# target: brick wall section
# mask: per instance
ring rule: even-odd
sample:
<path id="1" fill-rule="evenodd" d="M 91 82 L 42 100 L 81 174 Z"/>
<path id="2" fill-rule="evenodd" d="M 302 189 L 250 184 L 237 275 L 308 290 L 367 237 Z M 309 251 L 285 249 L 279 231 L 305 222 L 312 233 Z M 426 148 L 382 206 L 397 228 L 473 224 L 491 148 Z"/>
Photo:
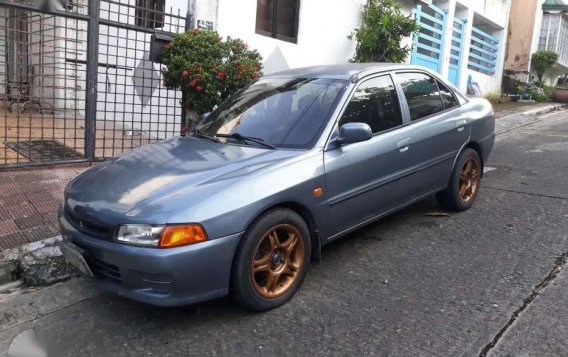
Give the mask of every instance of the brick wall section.
<path id="1" fill-rule="evenodd" d="M 73 178 L 88 168 L 88 164 L 71 165 L 23 169 L 19 170 L 0 170 L 0 250 L 11 248 L 23 244 L 59 235 L 57 221 L 57 211 L 63 200 L 63 191 L 67 183 Z"/>

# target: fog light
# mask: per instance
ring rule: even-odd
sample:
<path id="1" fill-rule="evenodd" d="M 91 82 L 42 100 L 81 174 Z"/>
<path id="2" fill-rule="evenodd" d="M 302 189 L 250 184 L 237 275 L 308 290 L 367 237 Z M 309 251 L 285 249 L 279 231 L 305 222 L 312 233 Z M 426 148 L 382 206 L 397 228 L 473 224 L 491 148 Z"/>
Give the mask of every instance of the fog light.
<path id="1" fill-rule="evenodd" d="M 207 237 L 203 227 L 197 224 L 189 224 L 187 225 L 172 225 L 164 227 L 159 243 L 159 248 L 170 248 L 193 244 L 206 241 Z"/>

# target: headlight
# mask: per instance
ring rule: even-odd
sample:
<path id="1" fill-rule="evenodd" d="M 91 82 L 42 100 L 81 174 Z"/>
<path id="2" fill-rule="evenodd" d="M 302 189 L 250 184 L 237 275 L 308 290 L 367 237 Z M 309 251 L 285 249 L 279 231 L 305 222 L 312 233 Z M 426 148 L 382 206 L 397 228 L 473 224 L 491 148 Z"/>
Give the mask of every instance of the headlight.
<path id="1" fill-rule="evenodd" d="M 153 246 L 157 247 L 159 242 L 161 232 L 163 228 L 162 226 L 157 227 L 149 225 L 122 225 L 119 229 L 116 238 L 117 241 L 129 244 L 147 246 Z"/>
<path id="2" fill-rule="evenodd" d="M 165 248 L 170 248 L 199 243 L 207 240 L 207 236 L 202 226 L 198 224 L 188 224 L 160 226 L 144 225 L 121 225 L 116 235 L 116 240 L 123 243 L 142 246 Z"/>

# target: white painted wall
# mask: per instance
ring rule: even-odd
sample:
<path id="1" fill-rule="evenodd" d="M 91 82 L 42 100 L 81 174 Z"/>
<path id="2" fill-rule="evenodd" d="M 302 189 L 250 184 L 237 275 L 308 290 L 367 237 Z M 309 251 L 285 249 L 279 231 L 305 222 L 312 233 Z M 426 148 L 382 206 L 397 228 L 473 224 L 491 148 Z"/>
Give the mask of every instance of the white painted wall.
<path id="1" fill-rule="evenodd" d="M 223 36 L 239 37 L 258 50 L 266 62 L 264 72 L 268 73 L 291 68 L 314 65 L 340 63 L 345 63 L 352 57 L 354 50 L 354 43 L 347 39 L 350 32 L 360 24 L 361 12 L 364 0 L 302 0 L 300 8 L 298 38 L 297 44 L 287 42 L 260 35 L 255 34 L 256 0 L 219 0 L 218 31 Z"/>
<path id="2" fill-rule="evenodd" d="M 239 37 L 261 53 L 265 61 L 265 73 L 305 66 L 324 64 L 345 63 L 353 56 L 355 44 L 346 37 L 352 30 L 360 25 L 362 9 L 367 0 L 302 0 L 300 7 L 298 37 L 298 44 L 282 41 L 254 33 L 257 0 L 218 0 L 218 15 L 215 26 L 222 36 Z M 510 0 L 433 0 L 428 2 L 449 11 L 448 21 L 452 21 L 454 15 L 469 19 L 468 28 L 470 29 L 475 15 L 476 19 L 482 19 L 483 23 L 489 24 L 488 28 L 492 34 L 501 39 L 501 48 L 505 46 Z M 465 91 L 468 75 L 472 74 L 484 92 L 500 91 L 502 66 L 504 50 L 499 51 L 498 69 L 495 75 L 490 76 L 467 69 L 469 34 L 465 35 L 464 58 L 460 84 L 461 89 Z M 404 14 L 412 15 L 416 0 L 401 0 Z M 449 63 L 449 49 L 445 48 L 442 74 L 446 76 Z M 412 45 L 412 38 L 403 39 L 402 45 Z M 209 4 L 217 0 L 195 0 Z M 448 36 L 452 32 L 448 26 Z"/>
<path id="3" fill-rule="evenodd" d="M 464 91 L 467 89 L 467 79 L 471 75 L 474 81 L 478 83 L 483 95 L 501 92 L 501 86 L 509 18 L 510 0 L 489 0 L 485 1 L 473 0 L 457 0 L 458 6 L 461 8 L 460 13 L 462 17 L 467 17 L 466 28 L 466 33 L 464 37 L 465 44 L 463 54 L 461 77 L 459 88 Z M 473 26 L 478 28 L 495 37 L 499 40 L 499 49 L 497 53 L 497 63 L 494 74 L 489 75 L 467 68 L 467 59 L 469 56 L 469 45 L 471 38 L 471 29 Z"/>

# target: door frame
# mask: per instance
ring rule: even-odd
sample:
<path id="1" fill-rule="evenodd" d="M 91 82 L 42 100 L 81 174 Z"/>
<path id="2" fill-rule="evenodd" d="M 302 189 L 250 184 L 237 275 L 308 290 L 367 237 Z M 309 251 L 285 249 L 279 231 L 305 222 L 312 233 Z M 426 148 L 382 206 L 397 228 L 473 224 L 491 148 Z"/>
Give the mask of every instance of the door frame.
<path id="1" fill-rule="evenodd" d="M 368 80 L 384 76 L 389 76 L 393 83 L 396 91 L 403 121 L 402 125 L 383 131 L 377 133 L 373 133 L 371 140 L 376 136 L 389 131 L 395 130 L 410 124 L 410 117 L 408 107 L 405 99 L 403 104 L 401 96 L 405 95 L 397 81 L 394 70 L 386 70 L 379 72 L 375 72 L 362 77 L 352 84 L 343 102 L 339 111 L 334 114 L 333 125 L 325 142 L 324 147 L 324 152 L 327 151 L 337 149 L 337 145 L 333 142 L 339 133 L 339 122 L 355 92 L 361 84 Z"/>

